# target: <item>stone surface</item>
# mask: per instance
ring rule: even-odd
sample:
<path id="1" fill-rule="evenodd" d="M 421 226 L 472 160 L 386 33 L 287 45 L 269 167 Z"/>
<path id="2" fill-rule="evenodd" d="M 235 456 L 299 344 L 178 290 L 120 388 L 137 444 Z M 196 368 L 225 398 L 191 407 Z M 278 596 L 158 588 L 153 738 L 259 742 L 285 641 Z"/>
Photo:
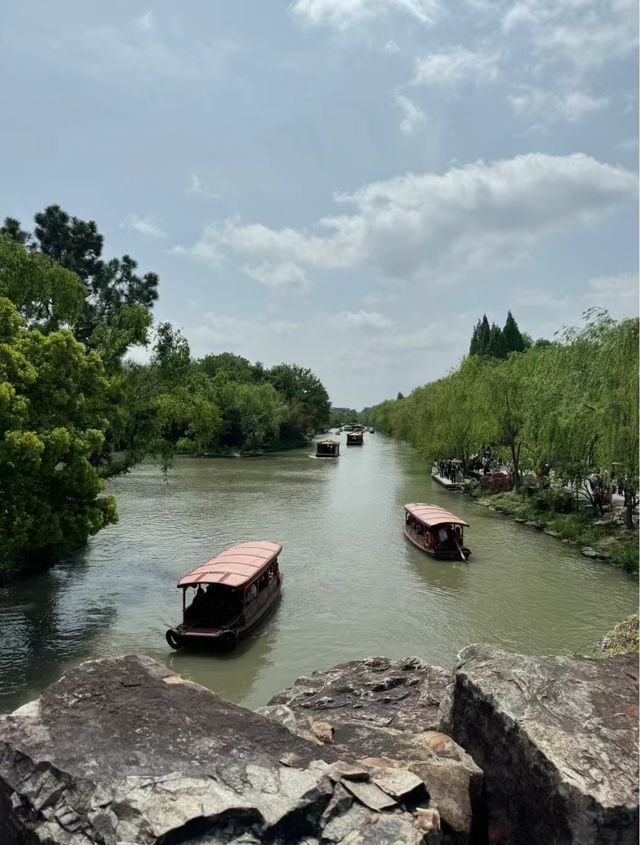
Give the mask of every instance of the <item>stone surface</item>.
<path id="1" fill-rule="evenodd" d="M 312 721 L 310 723 L 310 729 L 314 738 L 325 744 L 331 744 L 333 741 L 333 728 L 330 723 L 322 721 Z"/>
<path id="2" fill-rule="evenodd" d="M 452 679 L 450 672 L 415 658 L 398 661 L 378 657 L 340 665 L 299 679 L 292 687 L 277 695 L 260 712 L 283 723 L 303 737 L 309 736 L 309 721 L 317 719 L 330 723 L 334 730 L 332 748 L 337 754 L 358 758 L 363 764 L 387 770 L 401 767 L 409 770 L 425 782 L 433 805 L 439 810 L 443 831 L 448 841 L 464 843 L 480 836 L 472 824 L 473 810 L 480 805 L 482 793 L 482 773 L 468 754 L 448 737 L 437 731 L 440 702 Z"/>
<path id="3" fill-rule="evenodd" d="M 484 771 L 487 802 L 489 841 L 495 845 L 527 845 L 575 843 L 581 845 L 635 845 L 638 838 L 638 655 L 626 655 L 608 660 L 570 657 L 536 658 L 502 652 L 486 646 L 470 646 L 459 654 L 452 693 L 444 699 L 442 727 L 467 749 Z"/>
<path id="4" fill-rule="evenodd" d="M 61 680 L 44 691 L 38 701 L 12 715 L 0 717 L 0 842 L 4 845 L 177 845 L 182 842 L 197 845 L 277 843 L 416 843 L 431 841 L 406 804 L 402 807 L 370 779 L 356 784 L 367 789 L 367 802 L 344 787 L 349 768 L 338 781 L 327 773 L 340 759 L 332 747 L 313 743 L 289 732 L 283 725 L 231 704 L 198 685 L 184 681 L 148 657 L 127 657 L 86 662 L 66 673 Z M 382 813 L 372 811 L 374 793 Z M 353 759 L 340 761 L 353 766 Z"/>

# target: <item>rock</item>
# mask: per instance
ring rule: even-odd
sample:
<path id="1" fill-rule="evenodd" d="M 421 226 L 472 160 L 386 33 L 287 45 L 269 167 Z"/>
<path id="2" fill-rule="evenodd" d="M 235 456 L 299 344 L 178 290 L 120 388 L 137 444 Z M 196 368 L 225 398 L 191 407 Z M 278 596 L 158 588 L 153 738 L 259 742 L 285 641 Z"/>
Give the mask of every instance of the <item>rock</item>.
<path id="1" fill-rule="evenodd" d="M 530 657 L 502 652 L 486 646 L 469 646 L 459 654 L 452 693 L 443 705 L 443 728 L 471 753 L 484 770 L 490 843 L 527 845 L 577 843 L 584 845 L 637 843 L 638 809 L 637 774 L 638 744 L 638 655 L 626 655 L 606 660 L 569 657 Z"/>
<path id="2" fill-rule="evenodd" d="M 527 520 L 521 517 L 514 517 L 514 522 L 521 524 L 526 524 Z"/>
<path id="3" fill-rule="evenodd" d="M 397 801 L 373 783 L 351 781 L 345 778 L 342 782 L 342 786 L 352 794 L 363 804 L 373 810 L 378 812 L 384 810 L 393 808 L 397 806 Z"/>
<path id="4" fill-rule="evenodd" d="M 540 530 L 544 529 L 544 526 L 540 523 L 534 521 L 528 520 L 523 523 L 528 527 L 531 527 Z"/>
<path id="5" fill-rule="evenodd" d="M 561 536 L 560 533 L 552 529 L 546 528 L 544 528 L 544 533 L 552 537 L 557 538 Z"/>
<path id="6" fill-rule="evenodd" d="M 290 719 L 292 712 L 295 722 L 293 729 L 297 732 L 314 716 L 319 716 L 335 728 L 334 743 L 342 744 L 349 733 L 343 725 L 348 724 L 374 726 L 416 731 L 435 729 L 439 721 L 439 703 L 451 679 L 451 673 L 441 668 L 426 663 L 417 658 L 395 661 L 382 657 L 374 657 L 365 660 L 342 664 L 298 679 L 292 687 L 273 697 L 266 708 L 259 711 L 282 722 L 281 713 L 286 712 L 289 725 L 293 724 Z M 360 756 L 370 756 L 363 752 Z"/>
<path id="7" fill-rule="evenodd" d="M 372 777 L 373 783 L 380 788 L 388 795 L 394 798 L 400 803 L 409 800 L 413 806 L 422 802 L 426 805 L 430 799 L 426 791 L 424 781 L 419 777 L 411 772 L 395 767 L 386 767 L 374 773 Z"/>
<path id="8" fill-rule="evenodd" d="M 438 810 L 433 809 L 417 809 L 417 819 L 419 827 L 428 832 L 439 829 L 440 822 Z"/>
<path id="9" fill-rule="evenodd" d="M 328 722 L 310 721 L 310 730 L 314 737 L 323 744 L 331 744 L 333 741 L 334 728 Z"/>
<path id="10" fill-rule="evenodd" d="M 597 559 L 598 555 L 594 549 L 590 547 L 582 547 L 580 551 L 582 555 L 588 558 L 593 559 Z"/>
<path id="11" fill-rule="evenodd" d="M 323 842 L 421 842 L 414 816 L 398 807 L 396 801 L 371 782 L 359 785 L 368 788 L 366 798 L 352 794 L 328 774 L 332 765 L 354 766 L 352 759 L 341 760 L 332 749 L 292 734 L 281 724 L 227 702 L 202 687 L 183 680 L 148 657 L 129 657 L 90 661 L 68 671 L 61 680 L 44 691 L 37 703 L 8 716 L 0 716 L 0 842 L 4 845 L 170 845 L 223 845 L 258 845 L 262 842 L 312 844 Z M 394 809 L 390 827 L 373 807 Z"/>
<path id="12" fill-rule="evenodd" d="M 338 781 L 342 779 L 357 781 L 367 781 L 370 779 L 371 771 L 370 767 L 366 768 L 359 766 L 351 765 L 342 761 L 338 761 L 335 763 L 331 764 L 328 770 L 329 776 Z"/>
<path id="13" fill-rule="evenodd" d="M 452 679 L 451 674 L 444 669 L 427 664 L 417 658 L 395 661 L 385 658 L 370 658 L 363 661 L 348 663 L 298 679 L 292 687 L 277 695 L 260 712 L 277 720 L 285 718 L 287 726 L 303 737 L 308 732 L 309 719 L 320 718 L 330 723 L 334 730 L 332 749 L 341 756 L 357 758 L 363 765 L 385 770 L 403 768 L 412 772 L 425 783 L 430 797 L 440 812 L 443 832 L 453 841 L 460 843 L 470 841 L 474 808 L 482 815 L 479 808 L 482 797 L 482 773 L 471 757 L 450 738 L 437 731 L 440 702 Z M 297 722 L 293 728 L 292 714 Z"/>

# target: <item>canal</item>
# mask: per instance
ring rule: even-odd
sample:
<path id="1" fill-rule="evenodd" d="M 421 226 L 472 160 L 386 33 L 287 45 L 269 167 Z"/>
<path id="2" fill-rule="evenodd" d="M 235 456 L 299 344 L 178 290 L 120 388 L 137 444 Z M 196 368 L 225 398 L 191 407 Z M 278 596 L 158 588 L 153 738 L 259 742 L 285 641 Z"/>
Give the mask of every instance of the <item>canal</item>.
<path id="1" fill-rule="evenodd" d="M 365 447 L 345 447 L 339 460 L 311 458 L 309 448 L 257 459 L 178 459 L 166 482 L 157 466 L 145 465 L 108 485 L 118 502 L 121 522 L 93 538 L 83 553 L 47 573 L 0 589 L 0 711 L 8 711 L 30 699 L 71 665 L 85 658 L 143 652 L 230 699 L 250 707 L 259 706 L 302 674 L 340 662 L 380 654 L 396 658 L 412 655 L 449 667 L 460 647 L 477 640 L 528 653 L 590 653 L 602 633 L 636 608 L 636 583 L 618 569 L 583 558 L 577 550 L 478 506 L 460 494 L 442 490 L 429 479 L 426 463 L 409 447 L 378 434 L 365 436 Z M 165 629 L 180 620 L 180 596 L 175 584 L 180 576 L 227 546 L 246 539 L 268 539 L 282 542 L 281 566 L 286 576 L 282 601 L 260 631 L 227 656 L 175 653 L 165 644 Z M 455 511 L 472 525 L 464 537 L 474 553 L 470 563 L 433 561 L 403 539 L 403 503 L 412 501 L 434 502 Z"/>

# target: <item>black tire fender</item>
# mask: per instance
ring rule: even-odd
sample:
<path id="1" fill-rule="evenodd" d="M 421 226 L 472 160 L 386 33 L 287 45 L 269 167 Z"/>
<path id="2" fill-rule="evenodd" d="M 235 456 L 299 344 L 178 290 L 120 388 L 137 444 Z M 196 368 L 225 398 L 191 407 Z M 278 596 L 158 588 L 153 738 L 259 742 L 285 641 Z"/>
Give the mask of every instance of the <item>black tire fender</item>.
<path id="1" fill-rule="evenodd" d="M 169 629 L 166 633 L 166 638 L 168 645 L 172 648 L 176 650 L 180 647 L 182 643 L 182 639 L 174 629 Z"/>
<path id="2" fill-rule="evenodd" d="M 237 641 L 237 636 L 234 632 L 229 630 L 224 632 L 220 637 L 220 641 L 223 648 L 230 651 L 236 647 Z"/>

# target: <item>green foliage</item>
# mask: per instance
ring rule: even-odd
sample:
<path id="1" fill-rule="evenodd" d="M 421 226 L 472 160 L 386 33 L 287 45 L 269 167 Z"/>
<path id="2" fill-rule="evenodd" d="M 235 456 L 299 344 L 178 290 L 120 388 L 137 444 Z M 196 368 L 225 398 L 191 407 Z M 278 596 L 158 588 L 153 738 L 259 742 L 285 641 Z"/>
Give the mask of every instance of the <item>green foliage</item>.
<path id="1" fill-rule="evenodd" d="M 346 424 L 354 424 L 359 422 L 367 417 L 367 413 L 369 409 L 364 409 L 360 415 L 355 409 L 332 407 L 330 413 L 330 427 L 339 427 Z"/>
<path id="2" fill-rule="evenodd" d="M 489 348 L 491 333 L 490 326 L 486 314 L 484 314 L 482 319 L 479 324 L 477 335 L 477 346 L 476 355 L 485 356 L 489 354 Z"/>
<path id="3" fill-rule="evenodd" d="M 0 502 L 0 579 L 23 569 L 42 565 L 57 556 L 82 544 L 90 536 L 117 519 L 113 498 L 100 496 L 103 483 L 95 464 L 103 444 L 107 423 L 104 413 L 108 382 L 99 356 L 87 352 L 67 329 L 46 333 L 28 327 L 9 299 L 0 298 Z"/>
<path id="4" fill-rule="evenodd" d="M 133 344 L 146 344 L 148 330 L 151 324 L 151 309 L 157 297 L 158 277 L 155 273 L 138 274 L 136 262 L 127 254 L 120 259 L 103 260 L 102 253 L 104 240 L 94 221 L 86 221 L 70 216 L 56 204 L 35 215 L 35 227 L 33 235 L 23 232 L 17 219 L 7 218 L 0 232 L 0 239 L 13 245 L 12 262 L 20 261 L 28 266 L 16 266 L 14 276 L 16 283 L 22 278 L 30 280 L 26 288 L 13 286 L 4 293 L 14 301 L 26 318 L 46 331 L 54 330 L 64 323 L 89 348 L 99 351 L 110 369 L 118 365 L 127 349 Z M 78 303 L 78 290 L 83 293 Z"/>
<path id="5" fill-rule="evenodd" d="M 522 352 L 525 348 L 525 342 L 517 323 L 513 316 L 509 310 L 503 331 L 503 335 L 506 346 L 507 353 L 514 352 Z"/>
<path id="6" fill-rule="evenodd" d="M 28 251 L 21 243 L 5 235 L 0 235 L 0 295 L 11 300 L 29 325 L 45 331 L 54 331 L 61 327 L 74 325 L 82 311 L 85 292 L 81 279 L 72 272 L 60 266 L 45 255 Z"/>
<path id="7" fill-rule="evenodd" d="M 510 310 L 507 317 L 503 330 L 493 322 L 490 326 L 486 314 L 475 324 L 470 343 L 469 354 L 499 359 L 504 359 L 512 352 L 521 352 L 532 345 L 532 340 L 528 335 L 523 336 Z"/>
<path id="8" fill-rule="evenodd" d="M 458 370 L 446 378 L 416 389 L 409 397 L 385 402 L 367 411 L 372 424 L 415 445 L 430 459 L 457 457 L 463 461 L 490 445 L 510 461 L 515 484 L 519 486 L 522 465 L 532 468 L 551 466 L 557 486 L 572 484 L 577 491 L 589 475 L 598 469 L 612 477 L 623 478 L 627 493 L 627 523 L 630 528 L 632 512 L 638 501 L 638 319 L 615 322 L 604 311 L 587 311 L 583 328 L 567 330 L 557 342 L 536 344 L 506 358 L 478 353 L 466 358 Z M 488 322 L 484 318 L 474 329 L 476 347 L 480 349 Z"/>
<path id="9" fill-rule="evenodd" d="M 485 353 L 487 357 L 498 359 L 503 359 L 507 357 L 508 351 L 507 345 L 502 330 L 494 323 L 492 323 L 490 331 L 489 342 Z"/>

